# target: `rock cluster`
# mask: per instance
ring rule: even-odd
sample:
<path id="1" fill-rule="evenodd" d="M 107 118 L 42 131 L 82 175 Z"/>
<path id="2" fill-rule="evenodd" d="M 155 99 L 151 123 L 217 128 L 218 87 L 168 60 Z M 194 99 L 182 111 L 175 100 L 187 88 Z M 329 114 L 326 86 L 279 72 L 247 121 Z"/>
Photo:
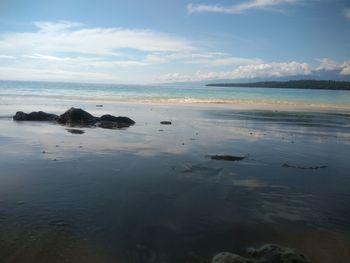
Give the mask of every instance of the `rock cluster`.
<path id="1" fill-rule="evenodd" d="M 271 244 L 268 244 L 263 246 L 258 249 L 252 249 L 248 250 L 246 257 L 235 254 L 228 252 L 223 252 L 218 254 L 212 259 L 212 263 L 312 263 L 305 255 L 298 251 L 294 249 L 289 248 Z"/>
<path id="2" fill-rule="evenodd" d="M 13 119 L 17 121 L 55 121 L 58 119 L 58 115 L 52 114 L 47 113 L 42 111 L 36 112 L 32 112 L 28 114 L 21 111 L 17 111 L 19 112 L 16 112 L 15 116 L 13 116 Z"/>
<path id="3" fill-rule="evenodd" d="M 57 121 L 62 124 L 69 126 L 91 126 L 95 124 L 98 120 L 99 119 L 95 117 L 89 113 L 79 108 L 71 108 L 61 115 L 59 117 Z"/>
<path id="4" fill-rule="evenodd" d="M 60 116 L 40 111 L 38 112 L 25 113 L 21 111 L 16 112 L 16 114 L 12 117 L 16 121 L 51 121 L 59 123 L 63 125 L 74 127 L 90 127 L 95 126 L 108 129 L 117 129 L 121 128 L 128 127 L 135 124 L 133 120 L 127 117 L 115 116 L 107 114 L 100 117 L 96 117 L 85 111 L 79 108 L 74 108 L 72 107 Z"/>

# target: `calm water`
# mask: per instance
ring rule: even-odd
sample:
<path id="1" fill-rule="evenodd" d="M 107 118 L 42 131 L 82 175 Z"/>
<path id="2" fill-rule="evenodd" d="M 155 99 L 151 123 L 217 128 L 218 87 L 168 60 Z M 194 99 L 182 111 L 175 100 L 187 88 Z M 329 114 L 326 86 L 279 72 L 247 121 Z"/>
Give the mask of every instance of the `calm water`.
<path id="1" fill-rule="evenodd" d="M 0 81 L 0 104 L 12 104 L 32 106 L 36 104 L 62 105 L 62 103 L 68 104 L 75 100 L 95 101 L 100 103 L 107 102 L 167 102 L 184 103 L 188 102 L 193 103 L 216 103 L 237 104 L 242 103 L 256 105 L 261 103 L 275 105 L 308 105 L 350 107 L 350 91 L 310 90 L 282 89 L 250 88 L 208 87 L 201 85 L 179 85 L 137 86 L 117 85 L 95 84 L 51 83 L 41 82 L 16 82 Z"/>
<path id="2" fill-rule="evenodd" d="M 230 107 L 176 105 L 126 104 L 115 103 L 120 93 L 132 97 L 127 87 L 104 87 L 102 92 L 95 85 L 86 87 L 75 84 L 42 84 L 34 83 L 19 83 L 17 88 L 3 82 L 0 99 L 0 257 L 3 262 L 48 262 L 195 263 L 209 263 L 212 256 L 221 251 L 244 253 L 245 249 L 268 243 L 275 243 L 300 249 L 316 263 L 347 263 L 350 256 L 350 113 L 346 111 L 320 112 L 295 112 L 235 109 Z M 84 128 L 85 133 L 80 135 L 68 133 L 66 127 L 54 124 L 33 122 L 23 123 L 13 122 L 10 116 L 18 109 L 62 112 L 70 106 L 79 106 L 97 115 L 108 113 L 128 116 L 136 121 L 136 125 L 124 130 L 108 130 L 97 128 Z M 174 87 L 156 88 L 144 87 L 130 87 L 144 101 L 147 88 L 164 98 L 172 92 L 177 93 Z M 245 160 L 238 162 L 212 161 L 208 156 L 216 154 L 247 156 Z M 193 97 L 209 96 L 205 87 L 182 87 Z M 215 100 L 221 96 L 238 96 L 233 90 L 215 92 Z M 299 91 L 272 90 L 277 93 L 290 92 L 292 97 L 300 96 Z M 317 94 L 318 103 L 322 101 L 323 91 L 302 91 Z M 339 92 L 339 98 L 334 103 L 343 103 L 347 93 Z M 159 125 L 161 120 L 170 120 L 174 123 L 169 126 Z M 96 108 L 97 101 L 103 101 L 104 107 Z M 238 89 L 241 100 L 246 90 Z M 58 90 L 55 85 L 64 86 L 66 91 Z M 74 96 L 87 95 L 89 99 Z M 261 89 L 255 89 L 268 97 Z M 106 100 L 113 95 L 113 101 Z M 254 92 L 249 96 L 259 96 Z M 305 169 L 323 166 L 318 169 Z"/>

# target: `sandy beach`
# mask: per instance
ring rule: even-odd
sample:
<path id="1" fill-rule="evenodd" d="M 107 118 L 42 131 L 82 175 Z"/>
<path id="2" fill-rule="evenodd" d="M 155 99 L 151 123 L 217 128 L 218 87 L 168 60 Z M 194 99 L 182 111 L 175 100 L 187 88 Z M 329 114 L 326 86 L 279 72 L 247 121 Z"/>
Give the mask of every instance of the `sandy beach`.
<path id="1" fill-rule="evenodd" d="M 0 119 L 1 168 L 0 203 L 0 255 L 4 262 L 200 262 L 209 262 L 214 255 L 222 251 L 242 253 L 249 247 L 255 247 L 268 243 L 275 243 L 299 249 L 317 263 L 344 262 L 349 258 L 350 236 L 349 156 L 350 150 L 350 115 L 345 111 L 287 111 L 283 108 L 277 110 L 236 108 L 219 105 L 130 104 L 120 103 L 106 104 L 102 107 L 86 102 L 85 109 L 97 116 L 108 113 L 129 117 L 136 121 L 135 125 L 125 129 L 110 130 L 98 128 L 81 128 L 82 134 L 72 134 L 62 125 L 43 122 L 15 122 L 8 116 Z M 244 160 L 234 162 L 210 159 L 212 155 L 245 156 Z M 171 121 L 172 125 L 161 125 L 160 121 Z"/>

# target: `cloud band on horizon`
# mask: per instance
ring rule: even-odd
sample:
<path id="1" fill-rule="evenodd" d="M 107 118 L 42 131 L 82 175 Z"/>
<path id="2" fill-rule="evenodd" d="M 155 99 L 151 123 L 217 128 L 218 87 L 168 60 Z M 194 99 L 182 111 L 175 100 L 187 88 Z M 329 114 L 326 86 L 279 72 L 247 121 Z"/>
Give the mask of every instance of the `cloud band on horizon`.
<path id="1" fill-rule="evenodd" d="M 77 22 L 64 21 L 52 22 L 34 22 L 35 30 L 26 31 L 10 32 L 0 34 L 0 79 L 31 80 L 76 81 L 110 82 L 116 83 L 135 82 L 150 83 L 168 81 L 194 81 L 225 78 L 238 79 L 246 79 L 270 77 L 281 77 L 297 75 L 308 75 L 317 72 L 337 70 L 339 75 L 350 75 L 350 61 L 344 61 L 338 64 L 330 59 L 318 59 L 321 64 L 316 67 L 303 60 L 278 60 L 278 62 L 264 60 L 258 57 L 239 57 L 230 52 L 226 52 L 205 48 L 198 42 L 178 36 L 147 29 L 134 29 L 106 27 L 89 27 Z"/>

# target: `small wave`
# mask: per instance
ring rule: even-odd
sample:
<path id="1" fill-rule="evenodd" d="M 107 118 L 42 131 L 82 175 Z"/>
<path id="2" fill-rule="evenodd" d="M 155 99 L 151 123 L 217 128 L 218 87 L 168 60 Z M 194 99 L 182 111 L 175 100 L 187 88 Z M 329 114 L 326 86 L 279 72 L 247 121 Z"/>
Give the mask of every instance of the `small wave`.
<path id="1" fill-rule="evenodd" d="M 273 108 L 275 106 L 285 106 L 291 108 L 302 108 L 329 109 L 350 110 L 350 103 L 328 103 L 313 101 L 302 101 L 282 100 L 250 99 L 242 99 L 220 98 L 209 98 L 187 97 L 168 97 L 156 96 L 152 97 L 152 95 L 147 96 L 129 95 L 120 95 L 118 96 L 109 94 L 96 94 L 76 95 L 68 94 L 70 95 L 47 94 L 43 95 L 33 94 L 23 94 L 17 95 L 11 94 L 7 94 L 1 97 L 2 105 L 12 105 L 10 104 L 18 105 L 21 100 L 28 101 L 26 100 L 39 101 L 46 100 L 79 101 L 85 102 L 116 103 L 124 103 L 167 104 L 190 104 L 194 105 L 198 104 L 211 105 L 231 105 L 240 106 Z"/>

